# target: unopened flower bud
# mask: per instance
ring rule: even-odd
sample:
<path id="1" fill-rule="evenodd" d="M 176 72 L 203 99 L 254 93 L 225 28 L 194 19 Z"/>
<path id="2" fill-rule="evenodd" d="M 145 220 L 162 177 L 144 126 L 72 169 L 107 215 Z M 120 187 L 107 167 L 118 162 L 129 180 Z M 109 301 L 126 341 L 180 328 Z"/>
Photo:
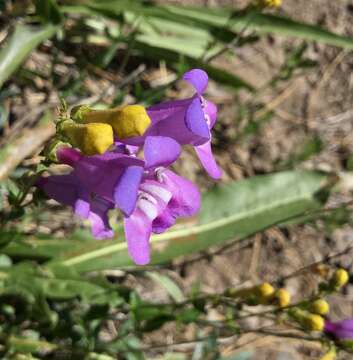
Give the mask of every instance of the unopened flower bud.
<path id="1" fill-rule="evenodd" d="M 99 154 L 103 154 L 114 142 L 113 131 L 111 126 L 107 124 L 97 123 L 82 124 L 78 124 L 72 121 L 66 121 L 60 124 L 59 132 L 61 132 L 69 141 L 72 146 L 80 149 L 83 154 L 89 156 Z"/>
<path id="2" fill-rule="evenodd" d="M 309 330 L 314 331 L 323 331 L 324 327 L 324 320 L 322 316 L 315 314 L 308 314 L 308 315 L 304 317 L 302 325 Z"/>
<path id="3" fill-rule="evenodd" d="M 281 288 L 275 291 L 275 298 L 277 302 L 279 307 L 283 308 L 289 306 L 291 299 L 290 293 L 285 289 Z"/>
<path id="4" fill-rule="evenodd" d="M 310 331 L 320 331 L 320 332 L 324 330 L 325 322 L 324 318 L 322 316 L 297 309 L 295 309 L 289 313 L 296 321 L 301 324 L 301 326 Z"/>
<path id="5" fill-rule="evenodd" d="M 268 304 L 273 297 L 275 290 L 271 284 L 265 282 L 265 283 L 252 287 L 240 289 L 230 288 L 225 292 L 225 296 L 229 296 L 235 298 L 240 298 L 246 300 L 249 305 Z"/>
<path id="6" fill-rule="evenodd" d="M 275 290 L 273 286 L 270 283 L 266 282 L 262 284 L 255 287 L 254 291 L 255 295 L 262 298 L 267 299 L 273 296 L 275 292 Z"/>
<path id="7" fill-rule="evenodd" d="M 321 360 L 335 360 L 337 354 L 335 349 L 330 349 L 324 356 L 319 359 Z"/>
<path id="8" fill-rule="evenodd" d="M 325 315 L 329 313 L 330 307 L 326 300 L 322 299 L 318 299 L 316 300 L 310 304 L 308 310 L 313 313 L 320 315 Z"/>
<path id="9" fill-rule="evenodd" d="M 349 275 L 347 271 L 341 268 L 335 271 L 331 279 L 330 280 L 330 284 L 337 290 L 341 288 L 348 283 L 349 279 Z"/>
<path id="10" fill-rule="evenodd" d="M 267 7 L 276 8 L 280 7 L 282 4 L 282 0 L 256 0 L 255 3 L 255 5 L 263 8 Z"/>
<path id="11" fill-rule="evenodd" d="M 85 124 L 90 123 L 98 123 L 109 124 L 113 128 L 114 134 L 119 139 L 125 139 L 143 135 L 146 130 L 149 126 L 151 122 L 146 110 L 142 105 L 128 105 L 114 109 L 98 110 L 92 109 L 85 105 L 80 106 L 76 107 L 71 111 L 71 116 L 74 121 Z"/>

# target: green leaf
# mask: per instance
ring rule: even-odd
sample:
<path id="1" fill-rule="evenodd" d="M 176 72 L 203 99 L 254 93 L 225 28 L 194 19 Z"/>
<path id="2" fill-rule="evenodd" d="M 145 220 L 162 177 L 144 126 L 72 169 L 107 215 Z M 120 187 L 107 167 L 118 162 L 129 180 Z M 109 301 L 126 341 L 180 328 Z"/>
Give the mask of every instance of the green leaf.
<path id="1" fill-rule="evenodd" d="M 257 31 L 259 33 L 272 33 L 280 35 L 301 38 L 307 40 L 318 41 L 326 44 L 353 50 L 353 40 L 352 38 L 336 34 L 323 29 L 319 26 L 301 23 L 288 18 L 270 14 L 266 14 L 256 11 L 247 11 L 233 12 L 225 8 L 219 9 L 214 8 L 210 9 L 204 8 L 200 12 L 200 8 L 194 7 L 190 7 L 174 6 L 170 5 L 165 7 L 170 12 L 178 15 L 182 14 L 184 17 L 197 20 L 221 28 L 225 27 L 234 31 L 240 31 L 246 25 L 248 29 Z"/>
<path id="2" fill-rule="evenodd" d="M 53 25 L 48 25 L 39 27 L 17 24 L 14 32 L 6 42 L 0 52 L 0 89 L 5 81 L 10 77 L 37 46 L 45 40 L 53 36 L 59 28 Z"/>
<path id="3" fill-rule="evenodd" d="M 196 321 L 199 317 L 201 313 L 200 311 L 194 308 L 190 308 L 188 309 L 183 309 L 177 316 L 177 320 L 183 323 L 188 324 Z"/>
<path id="4" fill-rule="evenodd" d="M 115 305 L 120 298 L 117 293 L 117 289 L 112 285 L 102 279 L 91 279 L 87 280 L 83 278 L 72 269 L 61 266 L 52 267 L 50 271 L 44 268 L 40 268 L 30 263 L 22 262 L 17 265 L 9 268 L 7 272 L 4 268 L 1 275 L 4 280 L 0 288 L 0 294 L 7 293 L 5 294 L 17 293 L 18 289 L 22 289 L 30 293 L 36 298 L 39 296 L 43 296 L 48 299 L 62 300 L 66 300 L 79 297 L 93 304 L 108 303 L 114 300 Z"/>
<path id="5" fill-rule="evenodd" d="M 156 272 L 147 272 L 147 276 L 163 287 L 176 302 L 180 302 L 184 300 L 184 296 L 181 290 L 177 284 L 171 279 L 168 277 L 164 275 L 162 275 Z"/>
<path id="6" fill-rule="evenodd" d="M 158 60 L 163 59 L 171 66 L 177 70 L 181 61 L 185 67 L 188 68 L 196 67 L 204 69 L 212 79 L 220 83 L 231 87 L 237 90 L 243 88 L 253 92 L 253 86 L 249 83 L 236 75 L 229 72 L 229 71 L 210 65 L 203 61 L 198 59 L 187 56 L 182 56 L 177 52 L 157 46 L 151 46 L 148 44 L 137 41 L 133 44 L 136 51 L 137 49 L 140 56 Z"/>
<path id="7" fill-rule="evenodd" d="M 175 227 L 170 231 L 163 234 L 156 235 L 151 238 L 151 246 L 152 264 L 157 264 L 169 261 L 179 256 L 190 254 L 207 249 L 211 246 L 223 244 L 230 240 L 240 240 L 274 225 L 302 215 L 311 210 L 318 209 L 325 203 L 328 191 L 327 186 L 328 176 L 322 173 L 306 171 L 289 171 L 280 173 L 259 176 L 225 185 L 217 186 L 203 196 L 202 207 L 199 216 Z M 103 242 L 91 241 L 75 255 L 69 252 L 65 253 L 56 261 L 67 266 L 72 266 L 80 272 L 99 270 L 133 265 L 128 255 L 126 242 L 107 241 Z"/>
<path id="8" fill-rule="evenodd" d="M 57 24 L 61 22 L 62 18 L 62 16 L 59 8 L 55 0 L 36 0 L 35 3 L 36 8 L 36 12 L 43 22 L 44 23 L 50 23 Z"/>
<path id="9" fill-rule="evenodd" d="M 25 337 L 20 337 L 10 336 L 7 342 L 7 346 L 17 352 L 26 353 L 46 353 L 51 352 L 57 348 L 57 345 L 44 341 L 37 340 L 24 338 Z"/>

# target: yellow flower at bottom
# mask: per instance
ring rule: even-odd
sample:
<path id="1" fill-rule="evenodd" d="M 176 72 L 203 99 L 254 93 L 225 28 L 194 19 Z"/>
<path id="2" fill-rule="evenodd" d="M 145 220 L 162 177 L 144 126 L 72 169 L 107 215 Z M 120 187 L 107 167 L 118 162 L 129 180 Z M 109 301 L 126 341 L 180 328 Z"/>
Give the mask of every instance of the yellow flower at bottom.
<path id="1" fill-rule="evenodd" d="M 275 296 L 276 299 L 279 307 L 282 307 L 280 308 L 286 307 L 290 304 L 291 298 L 290 293 L 285 289 L 281 288 L 276 291 Z"/>
<path id="2" fill-rule="evenodd" d="M 109 124 L 113 129 L 115 135 L 120 139 L 124 139 L 143 135 L 147 128 L 149 127 L 151 120 L 147 113 L 146 109 L 140 105 L 128 105 L 114 109 L 98 110 L 92 109 L 84 105 L 82 105 L 75 108 L 71 111 L 71 116 L 74 121 L 85 124 L 92 123 L 98 123 Z"/>
<path id="3" fill-rule="evenodd" d="M 268 7 L 277 8 L 281 6 L 282 4 L 282 0 L 256 0 L 255 4 L 258 6 L 263 7 Z"/>
<path id="4" fill-rule="evenodd" d="M 336 289 L 340 289 L 341 288 L 348 283 L 349 279 L 349 275 L 347 271 L 341 268 L 335 271 L 330 281 L 330 282 Z"/>
<path id="5" fill-rule="evenodd" d="M 325 315 L 329 313 L 330 307 L 326 300 L 322 299 L 317 299 L 309 305 L 309 311 L 313 313 L 321 315 Z"/>
<path id="6" fill-rule="evenodd" d="M 314 331 L 323 331 L 324 327 L 324 322 L 325 324 L 324 318 L 319 315 L 315 314 L 309 314 L 303 317 L 303 326 L 309 330 Z"/>
<path id="7" fill-rule="evenodd" d="M 324 330 L 325 321 L 323 317 L 322 316 L 298 309 L 294 308 L 287 313 L 298 322 L 301 326 L 310 331 L 320 331 L 320 332 Z"/>
<path id="8" fill-rule="evenodd" d="M 78 124 L 72 121 L 66 121 L 61 124 L 59 131 L 61 131 L 68 139 L 71 145 L 80 149 L 83 154 L 89 156 L 97 154 L 103 154 L 114 142 L 113 131 L 112 127 L 108 124 L 96 123 L 82 124 Z"/>
<path id="9" fill-rule="evenodd" d="M 255 294 L 260 297 L 263 298 L 268 298 L 272 297 L 275 292 L 275 290 L 273 286 L 270 283 L 266 282 L 256 287 L 255 288 Z"/>
<path id="10" fill-rule="evenodd" d="M 319 359 L 321 360 L 335 360 L 337 354 L 335 349 L 332 349 L 328 351 L 324 356 Z"/>

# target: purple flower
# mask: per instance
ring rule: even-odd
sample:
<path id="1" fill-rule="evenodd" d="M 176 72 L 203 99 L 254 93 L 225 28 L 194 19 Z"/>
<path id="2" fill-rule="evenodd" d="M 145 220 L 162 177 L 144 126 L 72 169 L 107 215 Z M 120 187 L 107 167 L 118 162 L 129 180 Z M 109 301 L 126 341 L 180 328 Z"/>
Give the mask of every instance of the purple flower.
<path id="1" fill-rule="evenodd" d="M 165 168 L 142 168 L 143 162 L 133 156 L 123 155 L 128 150 L 118 146 L 113 152 L 92 156 L 82 156 L 79 151 L 69 148 L 61 148 L 58 152 L 58 160 L 73 167 L 71 174 L 42 177 L 37 184 L 49 197 L 65 205 L 71 206 L 75 214 L 84 219 L 89 219 L 91 223 L 93 236 L 98 239 L 110 238 L 114 235 L 108 220 L 108 211 L 116 207 L 122 210 L 124 217 L 124 224 L 129 253 L 136 264 L 147 264 L 150 259 L 149 240 L 152 233 L 162 233 L 175 224 L 176 218 L 192 216 L 198 212 L 200 205 L 200 194 L 197 188 L 192 182 L 177 175 L 173 172 Z"/>
<path id="2" fill-rule="evenodd" d="M 353 340 L 353 318 L 351 319 L 347 319 L 340 321 L 336 322 L 332 322 L 328 320 L 325 321 L 325 325 L 324 330 L 326 333 L 331 335 L 340 340 Z"/>
<path id="3" fill-rule="evenodd" d="M 147 264 L 150 260 L 149 240 L 152 233 L 161 233 L 165 231 L 173 225 L 178 217 L 187 217 L 195 215 L 198 211 L 200 206 L 200 194 L 196 186 L 190 181 L 179 176 L 167 169 L 160 168 L 146 173 L 140 185 L 138 198 L 135 210 L 129 217 L 125 217 L 124 221 L 125 233 L 128 245 L 128 250 L 130 255 L 136 264 L 142 265 Z"/>
<path id="4" fill-rule="evenodd" d="M 92 231 L 93 236 L 97 239 L 111 238 L 114 234 L 109 224 L 107 215 L 108 211 L 114 207 L 114 204 L 97 196 L 91 196 L 87 189 L 84 188 L 76 176 L 72 174 L 66 175 L 60 175 L 45 177 L 43 177 L 38 181 L 37 186 L 43 190 L 49 197 L 65 205 L 71 206 L 76 215 L 84 219 L 89 219 L 91 223 Z"/>
<path id="5" fill-rule="evenodd" d="M 102 155 L 84 156 L 77 150 L 70 148 L 60 148 L 57 153 L 60 162 L 69 165 L 73 167 L 72 175 L 76 177 L 79 183 L 90 193 L 92 193 L 114 204 L 114 207 L 119 208 L 125 215 L 129 216 L 133 211 L 135 207 L 137 198 L 137 192 L 144 170 L 144 162 L 135 157 L 123 154 L 119 152 L 106 152 Z"/>
<path id="6" fill-rule="evenodd" d="M 194 69 L 184 74 L 183 79 L 190 83 L 194 88 L 196 92 L 191 98 L 180 100 L 166 102 L 152 106 L 147 109 L 147 113 L 151 119 L 151 124 L 143 136 L 123 140 L 123 142 L 133 145 L 144 146 L 145 159 L 147 167 L 154 166 L 167 166 L 176 160 L 180 154 L 180 146 L 187 144 L 193 145 L 200 160 L 203 166 L 210 176 L 216 179 L 221 178 L 221 171 L 218 167 L 212 153 L 211 146 L 211 130 L 216 122 L 217 112 L 216 106 L 211 102 L 206 100 L 202 96 L 208 84 L 208 78 L 207 73 L 200 69 Z"/>
<path id="7" fill-rule="evenodd" d="M 82 218 L 90 220 L 92 227 L 92 234 L 96 239 L 112 238 L 113 232 L 109 225 L 107 214 L 110 209 L 118 208 L 127 216 L 131 215 L 135 208 L 137 199 L 138 190 L 144 170 L 143 165 L 143 161 L 131 156 L 125 155 L 119 152 L 107 152 L 102 155 L 88 156 L 84 156 L 77 150 L 70 148 L 60 148 L 57 153 L 58 158 L 60 162 L 70 165 L 73 169 L 71 173 L 67 175 L 62 175 L 43 177 L 38 181 L 37 186 L 43 190 L 48 196 L 62 204 L 71 206 L 75 214 Z"/>

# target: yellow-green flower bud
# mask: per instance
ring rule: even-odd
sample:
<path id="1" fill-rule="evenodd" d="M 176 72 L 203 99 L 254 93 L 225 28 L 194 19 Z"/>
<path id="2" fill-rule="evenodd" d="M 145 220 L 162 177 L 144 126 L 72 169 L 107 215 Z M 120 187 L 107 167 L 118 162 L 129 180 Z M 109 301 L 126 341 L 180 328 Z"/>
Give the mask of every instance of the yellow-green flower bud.
<path id="1" fill-rule="evenodd" d="M 263 8 L 267 7 L 276 8 L 280 7 L 282 4 L 282 0 L 256 0 L 255 2 L 255 6 L 256 5 Z"/>
<path id="2" fill-rule="evenodd" d="M 333 347 L 333 349 L 330 349 L 324 356 L 319 359 L 321 360 L 334 360 L 336 359 L 336 355 L 337 355 L 336 351 Z"/>
<path id="3" fill-rule="evenodd" d="M 310 304 L 308 310 L 313 313 L 320 315 L 325 315 L 329 313 L 330 309 L 330 307 L 327 301 L 323 299 L 318 299 L 316 300 Z"/>
<path id="4" fill-rule="evenodd" d="M 348 283 L 349 279 L 349 275 L 347 271 L 341 268 L 335 271 L 330 281 L 330 283 L 334 288 L 339 289 L 341 288 Z"/>
<path id="5" fill-rule="evenodd" d="M 72 121 L 66 121 L 61 123 L 59 127 L 59 131 L 67 138 L 72 146 L 80 149 L 83 154 L 89 156 L 97 154 L 102 154 L 114 143 L 113 130 L 111 126 L 107 124 L 97 123 L 82 124 L 78 124 Z"/>
<path id="6" fill-rule="evenodd" d="M 255 287 L 254 290 L 254 295 L 263 299 L 269 299 L 274 295 L 275 291 L 274 287 L 269 283 L 267 282 L 264 283 Z"/>
<path id="7" fill-rule="evenodd" d="M 113 129 L 115 135 L 120 139 L 124 139 L 143 135 L 146 130 L 149 126 L 151 122 L 146 110 L 142 105 L 127 105 L 119 108 L 102 110 L 95 110 L 83 105 L 80 106 L 76 107 L 71 111 L 71 116 L 74 121 L 85 124 L 92 123 L 98 123 L 109 124 Z"/>
<path id="8" fill-rule="evenodd" d="M 304 315 L 302 325 L 307 329 L 313 331 L 319 331 L 319 332 L 323 331 L 325 322 L 322 316 L 315 314 L 309 314 L 305 316 Z"/>
<path id="9" fill-rule="evenodd" d="M 294 309 L 288 313 L 303 327 L 308 330 L 313 331 L 323 331 L 324 327 L 325 321 L 323 317 L 319 315 L 310 313 L 299 309 Z"/>
<path id="10" fill-rule="evenodd" d="M 225 296 L 229 296 L 235 298 L 240 298 L 245 300 L 249 302 L 249 305 L 266 304 L 270 302 L 273 297 L 275 290 L 271 284 L 265 282 L 265 283 L 252 287 L 240 289 L 230 288 L 225 292 Z"/>
<path id="11" fill-rule="evenodd" d="M 290 305 L 291 297 L 290 293 L 285 289 L 281 288 L 275 291 L 275 298 L 278 304 L 278 306 L 282 308 L 286 307 Z"/>

